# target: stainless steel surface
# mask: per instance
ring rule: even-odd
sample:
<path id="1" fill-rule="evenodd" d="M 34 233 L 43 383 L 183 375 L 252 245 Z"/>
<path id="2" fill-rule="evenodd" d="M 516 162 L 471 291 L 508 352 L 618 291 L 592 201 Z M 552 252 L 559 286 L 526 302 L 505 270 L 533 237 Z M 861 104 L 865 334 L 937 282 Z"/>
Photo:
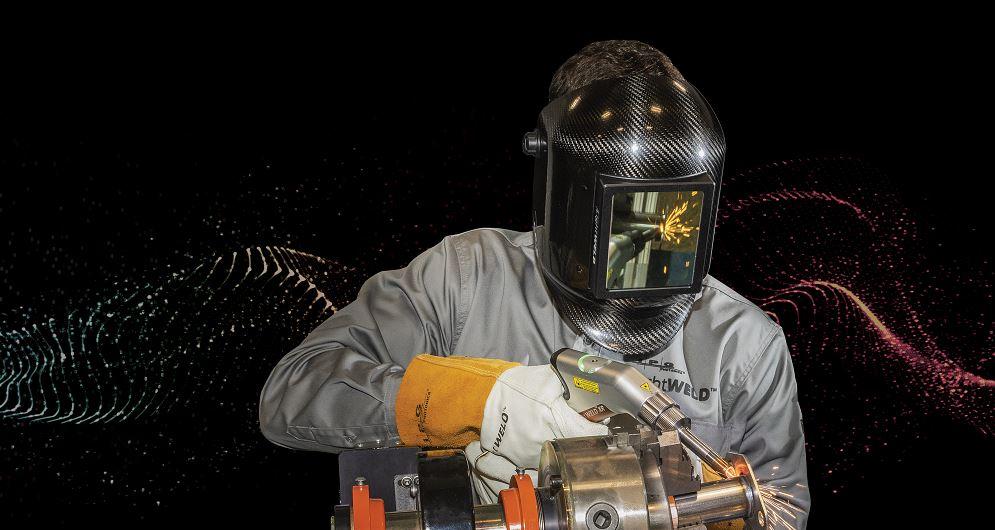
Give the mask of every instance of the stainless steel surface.
<path id="1" fill-rule="evenodd" d="M 392 530 L 423 530 L 422 525 L 421 513 L 416 510 L 414 511 L 403 511 L 389 512 L 385 514 L 386 528 Z"/>
<path id="2" fill-rule="evenodd" d="M 540 460 L 540 484 L 547 484 L 555 477 L 562 482 L 562 500 L 565 518 L 571 530 L 662 530 L 740 518 L 748 519 L 752 528 L 763 528 L 763 524 L 758 524 L 758 512 L 762 512 L 759 501 L 759 493 L 748 467 L 746 476 L 738 476 L 703 485 L 693 482 L 697 490 L 676 495 L 669 494 L 659 466 L 659 456 L 646 441 L 655 437 L 608 436 L 553 440 L 544 444 Z M 739 455 L 730 454 L 738 464 Z M 761 513 L 759 521 L 766 519 Z"/>
<path id="3" fill-rule="evenodd" d="M 619 527 L 620 519 L 620 515 L 613 505 L 599 501 L 587 509 L 585 517 L 586 527 L 589 530 L 615 530 Z"/>
<path id="4" fill-rule="evenodd" d="M 682 427 L 677 431 L 683 443 L 706 464 L 719 474 L 729 478 L 737 476 L 736 469 L 726 460 L 717 453 L 706 443 L 699 438 L 687 427 Z"/>
<path id="5" fill-rule="evenodd" d="M 646 500 L 648 524 L 651 529 L 670 529 L 675 525 L 668 501 L 668 496 L 655 455 L 650 451 L 644 451 L 641 456 L 641 463 L 646 491 Z"/>
<path id="6" fill-rule="evenodd" d="M 679 522 L 681 527 L 747 517 L 750 515 L 750 503 L 747 492 L 749 488 L 747 479 L 743 477 L 721 481 L 703 485 L 698 492 L 675 496 L 674 501 Z"/>
<path id="7" fill-rule="evenodd" d="M 655 387 L 639 372 L 623 363 L 570 349 L 565 349 L 558 352 L 555 357 L 555 367 L 562 377 L 570 392 L 568 402 L 574 410 L 582 411 L 600 404 L 606 405 L 614 413 L 625 412 L 636 418 L 640 418 L 640 413 L 643 403 L 654 394 Z M 597 383 L 597 391 L 592 391 L 593 387 L 579 382 L 585 380 Z"/>
<path id="8" fill-rule="evenodd" d="M 592 523 L 597 520 L 597 510 L 591 511 L 592 507 L 601 503 L 611 505 L 617 513 L 617 521 L 612 521 L 611 526 L 619 530 L 649 530 L 649 525 L 643 471 L 635 449 L 629 446 L 619 447 L 610 444 L 614 437 L 585 437 L 549 441 L 544 444 L 540 460 L 539 483 L 544 485 L 553 475 L 558 475 L 562 481 L 562 493 L 565 519 L 572 530 L 606 530 L 588 524 L 589 517 Z"/>
<path id="9" fill-rule="evenodd" d="M 690 424 L 690 420 L 681 412 L 678 404 L 663 392 L 655 391 L 652 395 L 644 401 L 638 412 L 638 417 L 644 421 L 647 425 L 659 427 L 663 431 L 676 429 Z"/>
<path id="10" fill-rule="evenodd" d="M 474 514 L 475 530 L 505 530 L 506 526 L 502 506 L 499 504 L 492 504 L 490 505 L 480 505 L 474 506 Z"/>
<path id="11" fill-rule="evenodd" d="M 476 505 L 473 509 L 474 514 L 475 530 L 506 530 L 502 506 L 498 504 L 489 505 Z M 390 530 L 423 530 L 421 514 L 418 510 L 411 511 L 399 511 L 386 513 L 386 528 Z"/>
<path id="12" fill-rule="evenodd" d="M 671 430 L 662 432 L 647 444 L 653 457 L 658 466 L 659 475 L 666 495 L 674 495 L 686 493 L 699 489 L 701 484 L 700 479 L 696 476 L 694 464 L 680 440 L 676 431 Z M 648 483 L 647 488 L 651 488 Z"/>
<path id="13" fill-rule="evenodd" d="M 748 487 L 747 492 L 747 498 L 750 503 L 750 514 L 746 519 L 746 527 L 753 529 L 764 529 L 770 526 L 770 521 L 767 515 L 766 509 L 755 474 L 751 466 L 747 460 L 742 454 L 730 452 L 727 456 L 728 460 L 739 470 Z"/>

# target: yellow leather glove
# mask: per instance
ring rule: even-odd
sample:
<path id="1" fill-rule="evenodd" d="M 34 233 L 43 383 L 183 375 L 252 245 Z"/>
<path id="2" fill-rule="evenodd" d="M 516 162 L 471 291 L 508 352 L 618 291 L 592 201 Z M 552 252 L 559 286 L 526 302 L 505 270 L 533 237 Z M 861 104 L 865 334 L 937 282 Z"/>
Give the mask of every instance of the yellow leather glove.
<path id="1" fill-rule="evenodd" d="M 424 353 L 414 358 L 405 371 L 395 403 L 395 411 L 398 434 L 405 445 L 429 447 L 462 448 L 471 442 L 479 439 L 485 403 L 499 376 L 505 371 L 521 364 L 495 359 L 460 357 L 440 357 Z"/>
<path id="2" fill-rule="evenodd" d="M 416 357 L 406 370 L 396 399 L 395 410 L 398 432 L 404 444 L 428 447 L 462 448 L 479 439 L 481 449 L 503 456 L 521 468 L 536 467 L 541 447 L 544 441 L 557 438 L 608 434 L 607 427 L 589 421 L 569 407 L 562 396 L 562 384 L 550 365 L 525 366 L 501 360 L 460 357 L 438 357 L 424 354 Z"/>

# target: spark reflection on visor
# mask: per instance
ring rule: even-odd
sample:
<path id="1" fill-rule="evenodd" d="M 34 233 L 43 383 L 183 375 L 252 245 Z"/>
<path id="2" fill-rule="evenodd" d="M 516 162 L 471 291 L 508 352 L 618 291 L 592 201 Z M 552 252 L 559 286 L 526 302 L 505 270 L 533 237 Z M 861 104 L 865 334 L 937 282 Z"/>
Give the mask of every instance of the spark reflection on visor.
<path id="1" fill-rule="evenodd" d="M 653 191 L 616 193 L 612 199 L 611 238 L 609 245 L 609 263 L 606 276 L 606 289 L 615 290 L 686 286 L 692 282 L 698 250 L 703 194 L 693 190 L 676 191 Z"/>

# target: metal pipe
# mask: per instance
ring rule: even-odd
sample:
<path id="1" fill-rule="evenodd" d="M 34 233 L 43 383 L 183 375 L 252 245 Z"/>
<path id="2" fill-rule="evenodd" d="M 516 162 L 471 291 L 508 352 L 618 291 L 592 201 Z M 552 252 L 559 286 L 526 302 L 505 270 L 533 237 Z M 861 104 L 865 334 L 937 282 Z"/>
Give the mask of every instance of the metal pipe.
<path id="1" fill-rule="evenodd" d="M 503 508 L 500 504 L 491 504 L 489 505 L 477 505 L 473 507 L 474 514 L 475 530 L 505 530 L 506 526 Z"/>
<path id="2" fill-rule="evenodd" d="M 672 502 L 678 517 L 677 526 L 682 527 L 734 519 L 749 517 L 751 506 L 748 494 L 749 487 L 744 477 L 705 484 L 698 491 L 674 497 Z"/>
<path id="3" fill-rule="evenodd" d="M 389 512 L 385 514 L 386 528 L 392 530 L 422 530 L 422 526 L 421 512 L 417 510 L 413 511 Z"/>
<path id="4" fill-rule="evenodd" d="M 727 460 L 723 458 L 706 443 L 698 437 L 687 427 L 682 427 L 678 429 L 678 434 L 682 442 L 706 464 L 714 470 L 727 478 L 732 478 L 738 475 L 735 468 Z"/>
<path id="5" fill-rule="evenodd" d="M 475 530 L 502 530 L 506 528 L 503 509 L 499 504 L 473 506 Z M 423 530 L 421 511 L 410 511 L 389 512 L 385 514 L 386 528 L 390 530 Z"/>
<path id="6" fill-rule="evenodd" d="M 738 476 L 737 469 L 690 430 L 691 421 L 681 412 L 678 404 L 663 392 L 656 392 L 642 404 L 640 411 L 641 418 L 649 424 L 655 425 L 662 430 L 676 430 L 681 441 L 692 452 L 717 473 L 727 478 L 732 478 Z"/>
<path id="7" fill-rule="evenodd" d="M 608 281 L 609 287 L 619 278 L 615 275 L 625 267 L 628 262 L 637 256 L 643 251 L 645 243 L 655 238 L 659 233 L 659 227 L 651 224 L 649 229 L 641 230 L 632 230 L 622 233 L 612 234 L 609 241 L 608 258 Z"/>

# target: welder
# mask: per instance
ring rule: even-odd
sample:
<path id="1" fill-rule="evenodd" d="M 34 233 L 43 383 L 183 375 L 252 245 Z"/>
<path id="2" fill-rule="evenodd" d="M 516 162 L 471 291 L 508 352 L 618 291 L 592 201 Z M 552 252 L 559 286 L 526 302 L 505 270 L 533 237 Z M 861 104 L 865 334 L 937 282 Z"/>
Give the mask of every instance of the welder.
<path id="1" fill-rule="evenodd" d="M 692 431 L 720 454 L 744 453 L 759 478 L 800 510 L 791 523 L 804 528 L 809 506 L 804 440 L 792 362 L 782 329 L 760 309 L 708 274 L 726 150 L 724 134 L 711 107 L 662 52 L 639 41 L 602 41 L 586 46 L 556 70 L 535 130 L 524 135 L 523 150 L 536 158 L 531 232 L 483 228 L 446 237 L 402 269 L 382 272 L 368 279 L 353 302 L 330 317 L 276 365 L 262 392 L 259 411 L 262 432 L 273 443 L 293 448 L 333 452 L 349 449 L 397 446 L 464 448 L 474 467 L 474 489 L 481 500 L 492 500 L 515 469 L 535 468 L 545 440 L 608 433 L 608 427 L 585 418 L 565 402 L 562 382 L 549 365 L 550 355 L 564 347 L 632 364 L 668 394 L 693 421 Z"/>

